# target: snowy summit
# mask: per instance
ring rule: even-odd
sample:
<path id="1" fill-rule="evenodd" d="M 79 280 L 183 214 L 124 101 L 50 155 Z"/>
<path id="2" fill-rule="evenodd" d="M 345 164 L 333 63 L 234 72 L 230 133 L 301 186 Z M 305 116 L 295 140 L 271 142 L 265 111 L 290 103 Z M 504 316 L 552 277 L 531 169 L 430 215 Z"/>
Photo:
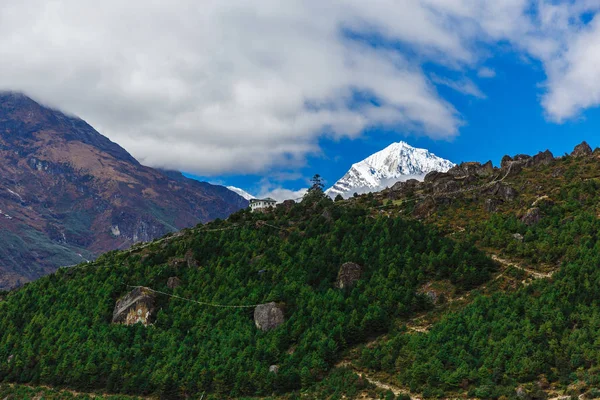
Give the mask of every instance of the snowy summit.
<path id="1" fill-rule="evenodd" d="M 325 192 L 333 198 L 339 194 L 346 198 L 350 197 L 355 193 L 364 193 L 380 191 L 399 181 L 410 179 L 421 179 L 428 173 L 434 171 L 445 172 L 454 166 L 452 162 L 439 157 L 425 149 L 415 148 L 404 142 L 392 143 L 386 148 L 353 165 L 347 173 L 330 188 Z"/>
<path id="2" fill-rule="evenodd" d="M 227 190 L 228 189 L 234 192 L 242 197 L 247 200 L 251 200 L 255 198 L 255 197 L 244 190 L 240 188 L 232 186 L 227 186 Z"/>

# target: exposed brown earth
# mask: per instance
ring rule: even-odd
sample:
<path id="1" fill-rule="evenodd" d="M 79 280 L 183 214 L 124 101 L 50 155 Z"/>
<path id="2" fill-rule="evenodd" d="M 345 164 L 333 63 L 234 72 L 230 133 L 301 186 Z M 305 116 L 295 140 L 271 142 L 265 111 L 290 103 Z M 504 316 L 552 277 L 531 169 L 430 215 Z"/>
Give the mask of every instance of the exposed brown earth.
<path id="1" fill-rule="evenodd" d="M 0 92 L 0 289 L 7 289 L 49 273 L 61 266 L 85 262 L 106 251 L 128 247 L 137 242 L 148 241 L 174 231 L 218 218 L 225 218 L 232 213 L 247 206 L 246 200 L 225 188 L 189 179 L 178 173 L 161 171 L 142 165 L 122 148 L 103 136 L 82 120 L 42 106 L 24 95 Z"/>

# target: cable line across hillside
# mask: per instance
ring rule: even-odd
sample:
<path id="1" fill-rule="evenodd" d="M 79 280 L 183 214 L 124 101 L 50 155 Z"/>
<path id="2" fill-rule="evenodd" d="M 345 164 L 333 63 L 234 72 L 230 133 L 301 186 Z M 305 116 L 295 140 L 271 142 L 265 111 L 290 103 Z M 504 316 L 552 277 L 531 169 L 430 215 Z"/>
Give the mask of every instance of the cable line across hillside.
<path id="1" fill-rule="evenodd" d="M 235 309 L 248 308 L 255 308 L 261 304 L 245 305 L 227 305 L 215 303 L 198 301 L 193 299 L 186 298 L 172 294 L 160 291 L 144 286 L 137 286 L 127 285 L 127 287 L 134 288 L 138 288 L 148 290 L 155 293 L 160 294 L 171 297 L 205 306 L 220 308 L 231 308 Z"/>

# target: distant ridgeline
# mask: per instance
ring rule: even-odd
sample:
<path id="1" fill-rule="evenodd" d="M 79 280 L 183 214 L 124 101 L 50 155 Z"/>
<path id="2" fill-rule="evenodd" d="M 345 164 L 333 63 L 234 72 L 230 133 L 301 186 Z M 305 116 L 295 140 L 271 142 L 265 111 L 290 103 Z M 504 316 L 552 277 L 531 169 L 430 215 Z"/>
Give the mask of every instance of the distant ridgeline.
<path id="1" fill-rule="evenodd" d="M 462 292 L 488 280 L 496 265 L 476 248 L 441 236 L 436 229 L 411 220 L 371 216 L 370 208 L 324 199 L 282 207 L 265 214 L 243 210 L 231 216 L 228 221 L 217 221 L 130 251 L 105 253 L 95 263 L 62 270 L 5 295 L 0 307 L 0 378 L 12 382 L 54 385 L 131 394 L 156 394 L 171 398 L 210 393 L 217 397 L 281 393 L 309 387 L 324 377 L 348 347 L 365 341 L 367 337 L 388 331 L 396 317 L 407 317 L 431 307 L 430 300 L 416 289 L 430 279 L 448 279 Z M 131 286 L 147 287 L 134 295 L 153 297 L 142 310 L 154 309 L 149 325 L 111 323 L 116 302 L 132 291 Z M 272 310 L 279 320 L 268 326 L 257 320 L 264 312 L 267 324 Z M 252 308 L 226 308 L 227 306 L 265 304 L 258 312 Z"/>

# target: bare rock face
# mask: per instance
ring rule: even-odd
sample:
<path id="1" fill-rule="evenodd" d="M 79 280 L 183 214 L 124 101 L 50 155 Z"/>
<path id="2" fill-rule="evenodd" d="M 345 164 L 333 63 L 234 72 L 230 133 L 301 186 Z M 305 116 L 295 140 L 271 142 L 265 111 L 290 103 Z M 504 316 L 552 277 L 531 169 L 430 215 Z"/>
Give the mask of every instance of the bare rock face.
<path id="1" fill-rule="evenodd" d="M 182 282 L 181 281 L 178 277 L 174 276 L 175 277 L 169 277 L 167 283 L 167 287 L 171 289 L 174 289 L 180 286 L 181 286 Z"/>
<path id="2" fill-rule="evenodd" d="M 420 186 L 421 182 L 415 179 L 409 179 L 409 180 L 402 182 L 398 182 L 391 187 L 392 191 L 398 191 L 402 194 L 406 194 L 412 191 L 413 191 Z"/>
<path id="3" fill-rule="evenodd" d="M 507 155 L 506 155 L 502 158 L 501 163 L 501 168 L 505 168 L 509 166 L 513 162 L 513 158 Z"/>
<path id="4" fill-rule="evenodd" d="M 187 264 L 186 260 L 182 258 L 172 258 L 168 261 L 168 265 L 173 268 L 177 269 L 185 267 Z"/>
<path id="5" fill-rule="evenodd" d="M 133 290 L 117 301 L 113 313 L 112 322 L 127 325 L 133 325 L 139 322 L 146 326 L 151 322 L 152 315 L 155 310 L 154 302 L 155 300 L 155 294 L 146 288 L 138 287 Z"/>
<path id="6" fill-rule="evenodd" d="M 482 166 L 479 162 L 465 162 L 452 168 L 448 171 L 448 175 L 449 174 L 456 177 L 463 177 L 468 176 L 477 175 Z"/>
<path id="7" fill-rule="evenodd" d="M 501 201 L 497 199 L 495 199 L 489 198 L 485 200 L 484 206 L 486 211 L 491 213 L 497 211 L 498 206 L 500 205 Z"/>
<path id="8" fill-rule="evenodd" d="M 541 152 L 536 155 L 531 159 L 530 164 L 533 166 L 546 166 L 548 165 L 554 161 L 554 157 L 553 153 L 548 150 L 544 151 L 546 152 Z"/>
<path id="9" fill-rule="evenodd" d="M 433 193 L 437 194 L 444 193 L 450 193 L 458 191 L 460 189 L 460 185 L 457 181 L 453 180 L 440 180 L 435 182 L 433 182 L 431 187 L 433 191 Z"/>
<path id="10" fill-rule="evenodd" d="M 494 168 L 493 164 L 491 160 L 481 166 L 477 171 L 478 176 L 489 176 L 493 174 L 494 172 Z"/>
<path id="11" fill-rule="evenodd" d="M 522 222 L 529 226 L 537 224 L 540 221 L 541 217 L 541 213 L 539 207 L 530 208 L 527 212 L 521 219 Z"/>
<path id="12" fill-rule="evenodd" d="M 342 289 L 347 287 L 351 287 L 354 283 L 360 279 L 362 272 L 362 267 L 358 264 L 352 262 L 348 262 L 343 264 L 340 268 L 336 282 L 336 288 Z"/>
<path id="13" fill-rule="evenodd" d="M 444 181 L 453 179 L 453 177 L 451 174 L 437 171 L 433 171 L 429 173 L 424 177 L 424 182 L 426 183 Z"/>
<path id="14" fill-rule="evenodd" d="M 517 196 L 517 192 L 512 187 L 501 182 L 497 182 L 496 184 L 492 186 L 491 190 L 491 194 L 500 198 L 505 201 L 513 201 Z"/>
<path id="15" fill-rule="evenodd" d="M 194 256 L 193 252 L 190 248 L 186 253 L 184 258 L 187 266 L 190 268 L 194 268 L 198 266 L 198 263 Z"/>
<path id="16" fill-rule="evenodd" d="M 269 331 L 276 328 L 285 322 L 285 318 L 283 306 L 279 304 L 274 302 L 259 305 L 255 308 L 254 315 L 254 319 L 256 327 L 261 330 L 265 332 Z"/>
<path id="17" fill-rule="evenodd" d="M 576 146 L 571 154 L 572 157 L 577 157 L 575 158 L 591 156 L 593 152 L 591 148 L 585 141 L 580 144 Z"/>
<path id="18" fill-rule="evenodd" d="M 519 162 L 527 161 L 532 158 L 531 156 L 524 154 L 517 154 L 519 155 L 515 155 L 513 158 L 514 161 Z"/>

